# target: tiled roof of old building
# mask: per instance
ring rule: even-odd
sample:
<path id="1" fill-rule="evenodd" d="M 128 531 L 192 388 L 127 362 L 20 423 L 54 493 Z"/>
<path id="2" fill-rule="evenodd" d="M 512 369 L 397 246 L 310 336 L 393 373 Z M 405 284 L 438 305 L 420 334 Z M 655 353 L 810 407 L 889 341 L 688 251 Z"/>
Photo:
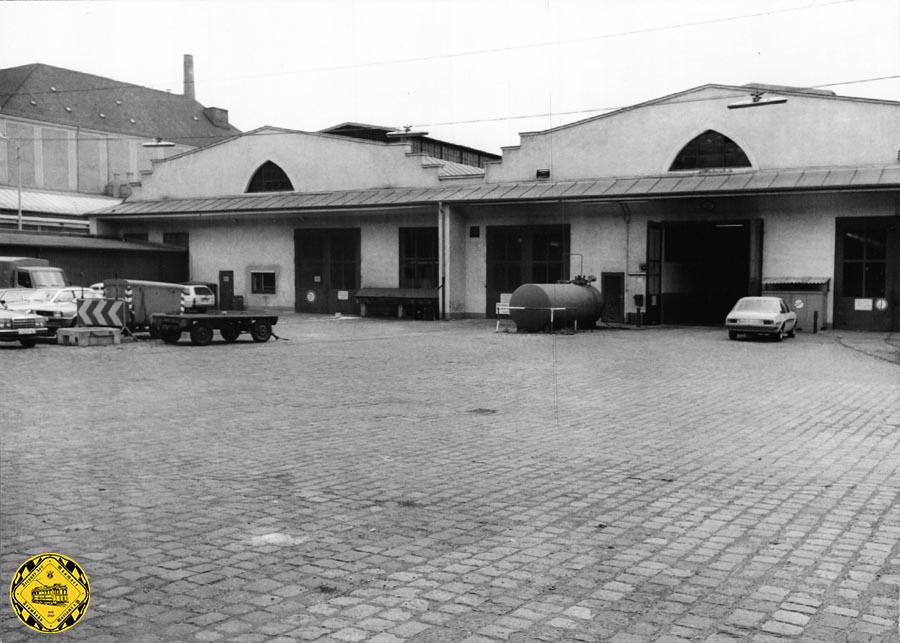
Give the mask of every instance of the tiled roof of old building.
<path id="1" fill-rule="evenodd" d="M 36 63 L 28 65 L 0 70 L 0 113 L 61 125 L 149 138 L 161 138 L 171 142 L 200 147 L 239 134 L 240 130 L 227 123 L 227 112 L 206 107 L 191 98 L 86 73 Z"/>

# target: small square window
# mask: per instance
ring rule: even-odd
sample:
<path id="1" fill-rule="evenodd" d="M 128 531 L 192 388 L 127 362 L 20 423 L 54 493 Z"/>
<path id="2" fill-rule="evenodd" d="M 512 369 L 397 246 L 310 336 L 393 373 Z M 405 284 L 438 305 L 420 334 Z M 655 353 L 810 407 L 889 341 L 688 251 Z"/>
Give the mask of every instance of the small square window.
<path id="1" fill-rule="evenodd" d="M 480 236 L 480 226 L 470 226 L 469 231 L 469 237 L 472 238 L 479 238 Z"/>
<path id="2" fill-rule="evenodd" d="M 251 272 L 251 294 L 276 294 L 276 274 L 273 272 Z"/>

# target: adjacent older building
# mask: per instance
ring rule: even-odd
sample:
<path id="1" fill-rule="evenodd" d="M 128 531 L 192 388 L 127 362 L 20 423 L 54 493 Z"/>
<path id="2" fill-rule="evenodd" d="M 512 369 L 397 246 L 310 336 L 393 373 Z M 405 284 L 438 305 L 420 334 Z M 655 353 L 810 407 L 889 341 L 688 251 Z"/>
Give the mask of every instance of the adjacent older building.
<path id="1" fill-rule="evenodd" d="M 840 96 L 829 92 L 760 85 L 706 85 L 565 126 L 522 134 L 520 146 L 504 149 L 502 161 L 487 161 L 483 170 L 415 152 L 411 142 L 389 143 L 266 128 L 223 143 L 156 162 L 136 195 L 96 217 L 98 229 L 162 239 L 173 232 L 191 237 L 191 275 L 226 285 L 253 305 L 317 312 L 356 312 L 358 289 L 433 289 L 441 316 L 493 316 L 496 303 L 523 282 L 553 282 L 580 273 L 595 274 L 606 299 L 606 319 L 626 322 L 641 313 L 651 323 L 720 323 L 737 297 L 771 291 L 786 295 L 795 308 L 815 309 L 805 326 L 900 330 L 900 103 Z"/>
<path id="2" fill-rule="evenodd" d="M 153 160 L 220 141 L 240 133 L 228 120 L 227 110 L 203 106 L 194 98 L 193 59 L 185 55 L 184 94 L 174 94 L 90 74 L 39 63 L 0 70 L 0 254 L 25 254 L 58 260 L 76 279 L 80 273 L 94 279 L 115 273 L 129 274 L 128 252 L 134 251 L 135 276 L 186 275 L 184 252 L 137 244 L 144 237 L 134 236 L 116 244 L 115 260 L 98 261 L 96 255 L 109 251 L 111 244 L 88 239 L 59 239 L 59 235 L 83 237 L 90 233 L 87 212 L 119 204 L 151 169 Z M 144 265 L 149 254 L 167 267 L 161 272 L 136 267 Z M 172 260 L 182 267 L 170 270 Z"/>

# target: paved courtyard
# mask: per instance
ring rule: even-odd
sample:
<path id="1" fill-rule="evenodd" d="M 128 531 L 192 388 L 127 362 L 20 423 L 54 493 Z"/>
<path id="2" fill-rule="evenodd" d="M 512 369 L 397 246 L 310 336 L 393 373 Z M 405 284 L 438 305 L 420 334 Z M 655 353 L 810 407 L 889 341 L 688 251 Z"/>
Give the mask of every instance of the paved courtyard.
<path id="1" fill-rule="evenodd" d="M 621 329 L 566 335 L 495 333 L 489 320 L 434 323 L 286 315 L 274 332 L 290 341 L 197 347 L 149 341 L 98 348 L 0 346 L 5 385 L 0 413 L 0 537 L 3 587 L 26 557 L 51 550 L 79 561 L 91 580 L 92 600 L 85 618 L 60 638 L 89 641 L 471 641 L 897 641 L 900 561 L 900 367 L 884 335 L 801 334 L 784 342 L 728 341 L 723 330 L 700 328 Z M 0 618 L 2 641 L 45 640 L 18 623 L 5 599 Z"/>

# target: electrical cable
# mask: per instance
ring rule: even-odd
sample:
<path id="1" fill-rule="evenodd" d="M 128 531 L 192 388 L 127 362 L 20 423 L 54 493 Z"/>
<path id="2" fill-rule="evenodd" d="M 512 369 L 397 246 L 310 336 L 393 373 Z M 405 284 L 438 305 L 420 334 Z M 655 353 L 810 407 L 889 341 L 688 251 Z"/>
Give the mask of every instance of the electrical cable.
<path id="1" fill-rule="evenodd" d="M 580 114 L 605 113 L 662 101 L 665 97 L 635 104 L 610 107 L 600 107 L 558 112 L 549 112 L 507 116 L 411 124 L 411 128 L 476 124 L 564 116 Z M 801 93 L 805 91 L 887 80 L 900 79 L 900 74 L 797 87 L 787 87 L 772 86 L 766 90 L 776 94 L 780 91 L 786 93 Z M 749 84 L 744 92 L 710 97 L 700 97 L 672 100 L 665 103 L 671 105 L 698 102 L 744 98 L 755 88 Z M 307 134 L 320 134 L 334 136 L 341 135 L 320 131 L 309 131 L 278 128 L 278 131 L 266 131 L 238 133 L 233 137 L 270 136 L 296 133 Z M 135 134 L 128 137 L 103 136 L 79 137 L 79 141 L 133 140 L 141 135 Z M 201 141 L 212 137 L 168 135 L 163 134 L 158 137 L 164 139 L 196 140 Z M 69 137 L 42 137 L 41 141 L 68 141 Z M 887 100 L 862 97 L 835 96 L 834 98 L 846 98 L 876 101 Z M 546 131 L 573 125 L 575 122 L 550 127 Z M 34 138 L 15 137 L 14 140 L 25 141 L 39 140 Z M 371 128 L 357 128 L 361 131 L 367 131 Z M 215 137 L 215 140 L 224 140 L 228 138 Z M 831 98 L 824 94 L 820 97 Z M 345 131 L 355 131 L 351 128 Z M 57 124 L 65 127 L 64 123 Z"/>
<path id="2" fill-rule="evenodd" d="M 651 27 L 548 42 L 530 43 L 500 47 L 492 47 L 468 51 L 388 60 L 304 68 L 289 71 L 218 78 L 194 82 L 200 84 L 319 72 L 361 69 L 372 67 L 425 62 L 549 47 L 616 38 L 714 24 L 718 24 L 779 14 L 803 11 L 859 2 L 861 0 L 833 0 L 823 4 L 809 4 L 766 11 Z M 58 89 L 39 92 L 29 92 L 28 95 L 36 95 L 56 93 L 74 93 L 98 91 L 111 91 L 131 88 L 154 89 L 128 83 L 121 83 L 114 85 L 66 90 Z M 16 93 L 8 93 L 0 92 L 0 96 L 18 95 Z M 165 93 L 163 90 L 153 89 Z"/>

